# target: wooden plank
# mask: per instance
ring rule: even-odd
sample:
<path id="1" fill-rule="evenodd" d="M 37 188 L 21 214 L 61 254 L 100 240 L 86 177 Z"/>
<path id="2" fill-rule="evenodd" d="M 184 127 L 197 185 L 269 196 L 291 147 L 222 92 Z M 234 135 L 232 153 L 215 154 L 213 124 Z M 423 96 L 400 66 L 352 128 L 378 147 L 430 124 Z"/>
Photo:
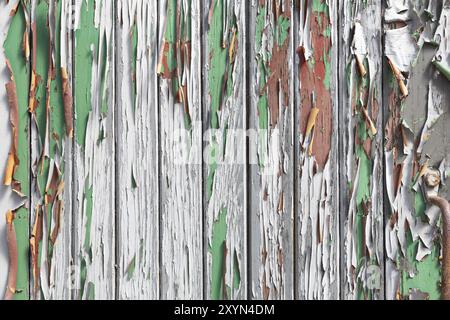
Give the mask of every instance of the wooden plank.
<path id="1" fill-rule="evenodd" d="M 0 109 L 0 135 L 4 143 L 0 143 L 0 184 L 0 236 L 2 244 L 0 248 L 0 298 L 29 299 L 29 275 L 28 269 L 29 259 L 28 254 L 29 202 L 29 159 L 30 155 L 29 140 L 28 94 L 26 89 L 29 85 L 29 63 L 26 58 L 22 43 L 25 32 L 29 30 L 29 20 L 23 7 L 19 5 L 19 1 L 11 1 L 7 3 L 1 2 L 0 7 L 0 45 L 2 49 L 0 55 L 0 98 L 3 103 Z M 9 250 L 10 246 L 2 239 L 7 239 L 9 225 L 6 224 L 5 214 L 10 210 L 14 211 L 14 226 L 16 237 L 14 242 L 17 246 L 17 269 L 16 277 L 10 278 L 15 280 L 15 289 L 7 279 L 10 274 L 14 274 L 15 268 L 10 264 L 14 260 Z M 14 167 L 10 167 L 9 159 L 13 160 Z M 20 88 L 25 90 L 16 90 Z"/>
<path id="2" fill-rule="evenodd" d="M 450 60 L 448 49 L 450 42 L 449 33 L 450 1 L 436 2 L 409 1 L 410 7 L 401 13 L 391 4 L 386 4 L 384 15 L 384 51 L 386 56 L 384 78 L 385 131 L 386 201 L 386 299 L 440 299 L 442 294 L 441 289 L 441 245 L 440 228 L 442 224 L 448 229 L 448 225 L 440 222 L 441 216 L 440 210 L 427 201 L 428 195 L 440 193 L 442 197 L 449 199 L 448 187 L 438 183 L 434 188 L 428 188 L 427 181 L 430 174 L 438 174 L 444 183 L 449 169 L 448 160 L 450 152 L 448 138 L 450 119 L 448 115 L 449 105 L 448 77 L 445 76 Z M 448 242 L 444 234 L 441 240 Z M 418 30 L 417 25 L 424 26 Z"/>
<path id="3" fill-rule="evenodd" d="M 246 113 L 246 10 L 247 2 L 242 0 L 212 0 L 203 5 L 203 69 L 203 96 L 204 134 L 205 146 L 204 150 L 205 162 L 204 180 L 205 232 L 205 276 L 206 288 L 205 299 L 245 299 L 247 295 L 247 215 L 246 198 L 247 194 L 246 177 L 246 145 L 245 141 Z"/>
<path id="4" fill-rule="evenodd" d="M 158 97 L 157 61 L 158 57 L 158 35 L 157 2 L 140 0 L 132 2 L 121 0 L 117 2 L 116 20 L 117 42 L 116 60 L 117 64 L 116 88 L 117 92 L 117 116 L 116 120 L 118 176 L 116 183 L 118 190 L 118 210 L 117 214 L 118 228 L 118 299 L 158 299 L 159 295 L 159 186 L 157 177 L 159 176 L 158 151 L 159 146 Z"/>
<path id="5" fill-rule="evenodd" d="M 70 297 L 70 272 L 71 246 L 70 216 L 71 202 L 70 184 L 71 178 L 71 138 L 72 116 L 69 117 L 69 125 L 67 125 L 65 115 L 66 108 L 63 98 L 63 74 L 68 76 L 67 54 L 66 50 L 68 46 L 65 39 L 61 43 L 62 33 L 70 32 L 67 25 L 61 26 L 61 16 L 67 9 L 67 2 L 62 10 L 62 1 L 54 1 L 44 2 L 32 1 L 29 7 L 31 19 L 31 36 L 30 43 L 26 45 L 31 49 L 31 82 L 28 107 L 31 115 L 31 160 L 32 176 L 31 199 L 31 225 L 30 246 L 31 256 L 30 273 L 32 274 L 31 295 L 32 299 L 61 299 Z M 65 69 L 64 73 L 61 72 L 63 64 Z M 65 49 L 61 50 L 63 44 Z"/>
<path id="6" fill-rule="evenodd" d="M 201 23 L 201 1 L 164 0 L 159 2 L 160 32 L 159 36 L 160 52 L 158 71 L 160 75 L 159 95 L 160 133 L 160 216 L 161 292 L 161 299 L 203 299 L 203 240 L 202 191 L 202 171 L 201 160 L 202 152 L 201 123 L 202 119 L 201 108 L 201 39 L 200 31 Z"/>
<path id="7" fill-rule="evenodd" d="M 341 2 L 340 13 L 341 26 L 340 31 L 339 95 L 340 111 L 339 117 L 340 155 L 339 162 L 342 169 L 340 182 L 341 252 L 342 263 L 341 268 L 341 287 L 344 299 L 383 299 L 384 295 L 384 216 L 383 199 L 384 193 L 383 176 L 384 170 L 383 155 L 382 76 L 383 57 L 381 40 L 382 32 L 382 5 L 379 1 L 367 3 L 363 1 Z"/>
<path id="8" fill-rule="evenodd" d="M 113 31 L 113 1 L 76 0 L 74 9 L 76 16 L 75 22 L 74 81 L 76 127 L 75 125 L 74 200 L 74 255 L 75 299 L 115 299 L 115 294 L 115 179 L 114 111 L 114 97 L 115 93 L 114 72 L 115 41 Z"/>
<path id="9" fill-rule="evenodd" d="M 75 224 L 73 219 L 74 197 L 74 130 L 75 122 L 73 100 L 74 102 L 74 54 L 73 50 L 74 44 L 74 13 L 72 4 L 72 0 L 61 0 L 60 31 L 60 62 L 61 65 L 59 71 L 63 77 L 67 74 L 67 80 L 63 79 L 62 88 L 66 133 L 63 156 L 65 165 L 64 188 L 64 202 L 62 216 L 61 220 L 62 222 L 60 234 L 61 239 L 55 256 L 61 256 L 63 264 L 59 268 L 59 273 L 60 277 L 64 277 L 60 281 L 64 283 L 63 290 L 56 295 L 54 299 L 72 299 L 74 284 L 73 250 L 74 243 L 73 228 Z"/>
<path id="10" fill-rule="evenodd" d="M 251 41 L 250 52 L 250 109 L 249 113 L 251 130 L 249 155 L 251 178 L 249 189 L 251 232 L 251 293 L 249 299 L 294 299 L 294 228 L 293 205 L 293 95 L 293 33 L 292 18 L 293 2 L 289 0 L 280 1 L 253 1 L 250 10 L 250 37 Z"/>
<path id="11" fill-rule="evenodd" d="M 338 44 L 337 1 L 318 0 L 308 1 L 302 0 L 294 15 L 295 19 L 296 41 L 296 78 L 295 95 L 300 94 L 295 104 L 296 142 L 296 203 L 296 295 L 297 299 L 339 299 L 339 254 L 338 159 L 338 111 L 337 94 Z"/>

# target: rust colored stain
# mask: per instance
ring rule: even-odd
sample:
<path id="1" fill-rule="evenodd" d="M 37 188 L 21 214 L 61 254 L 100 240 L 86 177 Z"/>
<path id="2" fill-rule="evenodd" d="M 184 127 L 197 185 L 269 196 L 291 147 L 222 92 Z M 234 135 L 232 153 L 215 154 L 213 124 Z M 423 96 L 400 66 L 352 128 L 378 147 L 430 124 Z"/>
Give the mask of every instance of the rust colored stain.
<path id="1" fill-rule="evenodd" d="M 172 81 L 173 94 L 177 103 L 182 103 L 186 114 L 189 115 L 188 86 L 182 83 L 181 79 L 185 69 L 189 67 L 189 62 L 191 58 L 191 42 L 189 41 L 180 40 L 181 35 L 179 34 L 177 29 L 177 39 L 175 44 L 165 41 L 161 47 L 158 70 L 158 74 L 164 79 Z M 174 65 L 173 69 L 170 65 Z"/>
<path id="2" fill-rule="evenodd" d="M 264 89 L 268 89 L 268 104 L 270 112 L 271 126 L 273 128 L 277 125 L 279 116 L 280 106 L 280 100 L 287 108 L 289 99 L 289 66 L 287 62 L 289 59 L 289 38 L 287 38 L 281 46 L 275 41 L 272 51 L 272 58 L 269 64 L 269 68 L 271 72 L 270 76 Z M 281 7 L 277 6 L 275 14 L 275 25 L 277 25 L 277 20 L 283 17 L 290 21 L 291 14 L 290 7 L 291 3 L 289 1 L 285 4 L 286 12 L 281 12 Z"/>
<path id="3" fill-rule="evenodd" d="M 69 137 L 73 138 L 73 99 L 72 90 L 70 84 L 67 70 L 65 68 L 61 68 L 61 72 L 63 91 L 63 98 L 64 114 L 66 126 L 66 133 Z"/>
<path id="4" fill-rule="evenodd" d="M 396 146 L 395 143 L 396 139 L 398 141 L 395 136 L 400 131 L 398 130 L 401 122 L 401 111 L 399 106 L 398 108 L 398 97 L 394 91 L 392 91 L 389 96 L 389 102 L 388 102 L 390 114 L 391 115 L 387 122 L 385 131 L 386 147 L 386 151 L 390 151 Z"/>
<path id="5" fill-rule="evenodd" d="M 8 211 L 6 218 L 7 224 L 6 228 L 9 262 L 8 275 L 7 286 L 6 291 L 4 296 L 4 300 L 13 300 L 14 296 L 16 292 L 17 276 L 18 270 L 18 253 L 17 238 L 15 229 L 14 224 L 15 215 L 12 211 Z"/>
<path id="6" fill-rule="evenodd" d="M 320 112 L 317 118 L 314 141 L 312 148 L 312 154 L 315 158 L 319 167 L 323 169 L 328 159 L 331 148 L 332 128 L 332 101 L 330 92 L 324 82 L 327 76 L 326 64 L 331 65 L 330 53 L 331 49 L 331 38 L 325 35 L 326 30 L 330 25 L 330 19 L 325 13 L 312 13 L 310 19 L 310 33 L 312 37 L 311 41 L 314 52 L 309 62 L 304 59 L 303 48 L 299 48 L 297 52 L 300 56 L 300 95 L 301 101 L 300 124 L 301 131 L 305 134 L 309 115 L 313 107 L 318 108 Z M 315 94 L 317 105 L 313 106 L 312 95 Z"/>
<path id="7" fill-rule="evenodd" d="M 7 167 L 5 175 L 4 185 L 12 186 L 13 190 L 20 194 L 21 190 L 20 182 L 15 180 L 13 177 L 17 167 L 19 164 L 18 152 L 19 142 L 18 132 L 19 128 L 19 113 L 17 93 L 16 89 L 16 85 L 13 74 L 11 66 L 8 60 L 6 60 L 7 68 L 9 72 L 10 76 L 10 81 L 5 85 L 8 99 L 8 103 L 10 110 L 10 121 L 12 132 L 12 140 L 10 152 L 8 158 Z"/>
<path id="8" fill-rule="evenodd" d="M 40 284 L 39 276 L 40 270 L 38 261 L 39 257 L 39 245 L 42 239 L 43 231 L 43 223 L 41 211 L 41 206 L 37 205 L 35 212 L 36 214 L 36 218 L 35 223 L 33 227 L 30 239 L 31 263 L 32 273 L 34 281 L 33 292 L 37 293 L 39 289 L 39 282 Z"/>
<path id="9" fill-rule="evenodd" d="M 159 75 L 164 79 L 172 79 L 172 78 L 175 74 L 174 70 L 170 70 L 168 60 L 169 53 L 172 47 L 170 43 L 166 41 L 164 41 L 162 46 L 161 47 L 160 58 L 158 70 Z"/>
<path id="10" fill-rule="evenodd" d="M 33 22 L 31 26 L 32 38 L 32 63 L 31 82 L 29 94 L 29 112 L 33 114 L 36 109 L 37 105 L 36 96 L 37 85 L 41 78 L 37 75 L 36 70 L 36 66 L 37 44 L 37 37 L 36 22 Z"/>

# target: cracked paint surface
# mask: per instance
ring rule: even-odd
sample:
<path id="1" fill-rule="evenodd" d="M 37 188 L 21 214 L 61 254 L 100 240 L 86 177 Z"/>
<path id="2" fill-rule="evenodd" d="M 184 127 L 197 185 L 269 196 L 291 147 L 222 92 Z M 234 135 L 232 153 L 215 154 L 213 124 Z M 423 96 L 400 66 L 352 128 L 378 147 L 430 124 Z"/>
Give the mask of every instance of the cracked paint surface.
<path id="1" fill-rule="evenodd" d="M 34 1 L 29 8 L 31 13 L 31 64 L 32 76 L 29 99 L 29 111 L 31 115 L 31 164 L 33 175 L 31 201 L 32 225 L 30 242 L 32 283 L 31 294 L 34 299 L 51 299 L 57 296 L 69 296 L 65 270 L 69 264 L 69 254 L 64 254 L 68 239 L 66 233 L 60 238 L 61 229 L 65 226 L 63 218 L 64 213 L 65 161 L 65 150 L 67 146 L 66 133 L 62 90 L 61 59 L 61 33 L 65 28 L 61 29 L 61 17 L 62 1 L 51 1 L 47 3 L 42 1 Z"/>
<path id="2" fill-rule="evenodd" d="M 159 2 L 159 6 L 160 28 L 159 40 L 160 50 L 158 72 L 160 76 L 159 87 L 160 137 L 160 191 L 161 249 L 161 286 L 160 298 L 165 299 L 201 299 L 203 295 L 203 238 L 201 230 L 203 230 L 202 211 L 202 171 L 201 160 L 202 154 L 201 124 L 201 93 L 199 84 L 201 83 L 201 65 L 200 26 L 201 20 L 200 1 L 167 0 Z"/>
<path id="3" fill-rule="evenodd" d="M 389 200 L 385 234 L 386 244 L 386 298 L 391 299 L 440 299 L 441 268 L 440 255 L 441 250 L 440 231 L 441 220 L 438 208 L 427 202 L 427 193 L 424 189 L 423 178 L 432 167 L 439 169 L 443 176 L 448 171 L 446 163 L 448 156 L 448 136 L 437 133 L 448 131 L 448 117 L 444 114 L 448 107 L 448 84 L 432 65 L 436 54 L 443 58 L 439 52 L 443 43 L 447 43 L 447 36 L 442 33 L 450 3 L 447 1 L 437 4 L 432 1 L 409 1 L 402 6 L 398 1 L 386 4 L 385 13 L 385 21 L 389 24 L 385 32 L 387 49 L 386 54 L 390 67 L 385 83 L 387 119 L 385 133 L 385 158 L 387 191 Z M 435 188 L 446 194 L 446 187 L 441 184 Z M 396 70 L 400 70 L 400 76 Z"/>
<path id="4" fill-rule="evenodd" d="M 296 15 L 299 28 L 296 49 L 298 57 L 298 88 L 300 96 L 297 102 L 299 127 L 297 132 L 298 182 L 298 209 L 297 248 L 298 298 L 303 299 L 331 299 L 339 297 L 339 273 L 338 229 L 337 200 L 337 120 L 337 89 L 336 72 L 337 58 L 336 19 L 337 10 L 336 3 L 322 0 L 301 1 Z"/>
<path id="5" fill-rule="evenodd" d="M 292 299 L 294 295 L 293 274 L 293 232 L 294 222 L 292 212 L 293 193 L 289 186 L 292 182 L 293 175 L 292 158 L 292 120 L 293 110 L 292 89 L 293 52 L 292 47 L 292 1 L 254 1 L 252 6 L 251 37 L 254 41 L 251 48 L 250 92 L 251 96 L 250 127 L 257 134 L 251 140 L 250 159 L 251 163 L 250 216 L 252 232 L 251 243 L 253 255 L 251 262 L 252 277 L 250 295 L 252 299 Z"/>
<path id="6" fill-rule="evenodd" d="M 115 179 L 114 146 L 114 65 L 113 6 L 110 1 L 76 1 L 75 12 L 74 86 L 75 118 L 74 174 L 77 178 L 75 182 L 74 224 L 76 232 L 74 241 L 73 272 L 74 299 L 111 299 L 115 297 L 115 260 L 115 192 L 114 187 Z"/>
<path id="7" fill-rule="evenodd" d="M 7 103 L 10 115 L 9 122 L 12 131 L 11 148 L 8 154 L 8 164 L 5 169 L 5 174 L 2 183 L 20 197 L 23 204 L 15 211 L 13 221 L 15 232 L 15 245 L 17 249 L 17 270 L 15 288 L 7 287 L 5 295 L 10 293 L 12 298 L 21 300 L 29 298 L 29 278 L 28 265 L 29 261 L 28 252 L 28 241 L 29 211 L 27 210 L 29 193 L 29 171 L 28 166 L 30 154 L 28 146 L 29 134 L 28 109 L 28 96 L 26 90 L 17 90 L 17 88 L 29 88 L 29 75 L 25 56 L 21 40 L 27 29 L 27 20 L 25 4 L 11 1 L 6 7 L 2 7 L 2 14 L 9 16 L 5 21 L 8 31 L 2 38 L 2 55 L 5 60 L 5 66 L 9 81 L 4 87 L 8 96 Z M 10 167 L 11 158 L 14 164 Z M 3 219 L 5 213 L 1 213 Z M 4 28 L 2 24 L 2 33 Z"/>
<path id="8" fill-rule="evenodd" d="M 207 45 L 202 53 L 207 60 L 203 71 L 207 76 L 204 93 L 206 122 L 204 126 L 207 157 L 206 166 L 206 199 L 205 218 L 207 237 L 206 276 L 208 280 L 206 284 L 206 297 L 213 299 L 242 299 L 246 297 L 246 262 L 247 258 L 246 233 L 246 200 L 245 141 L 237 133 L 245 128 L 246 109 L 245 104 L 245 66 L 240 62 L 245 56 L 245 44 L 246 2 L 238 0 L 212 0 L 204 8 L 203 17 L 207 24 L 203 27 L 206 31 L 204 40 Z"/>
<path id="9" fill-rule="evenodd" d="M 158 203 L 158 169 L 158 134 L 157 65 L 158 53 L 157 14 L 158 10 L 156 2 L 137 2 L 119 1 L 116 16 L 118 46 L 116 54 L 117 59 L 117 95 L 120 102 L 117 117 L 117 125 L 124 134 L 118 136 L 117 152 L 121 169 L 118 174 L 119 194 L 118 242 L 119 246 L 119 299 L 157 299 L 159 295 L 159 275 L 158 252 L 159 248 Z"/>
<path id="10" fill-rule="evenodd" d="M 448 299 L 450 285 L 448 212 L 450 67 L 449 0 L 355 0 L 349 1 L 293 0 L 157 0 L 0 0 L 0 134 L 5 140 L 0 146 L 0 296 L 6 299 L 266 299 L 372 299 L 423 300 Z"/>
<path id="11" fill-rule="evenodd" d="M 381 18 L 382 8 L 380 2 L 368 1 L 345 2 L 341 11 L 344 20 L 341 39 L 341 60 L 340 79 L 342 87 L 341 100 L 345 111 L 339 119 L 344 125 L 341 131 L 343 137 L 341 161 L 346 179 L 340 181 L 341 199 L 346 215 L 341 216 L 341 228 L 344 239 L 341 245 L 344 273 L 342 281 L 345 299 L 382 299 L 384 295 L 383 273 L 384 263 L 383 236 L 383 198 L 382 111 L 379 107 L 382 103 L 382 69 Z"/>

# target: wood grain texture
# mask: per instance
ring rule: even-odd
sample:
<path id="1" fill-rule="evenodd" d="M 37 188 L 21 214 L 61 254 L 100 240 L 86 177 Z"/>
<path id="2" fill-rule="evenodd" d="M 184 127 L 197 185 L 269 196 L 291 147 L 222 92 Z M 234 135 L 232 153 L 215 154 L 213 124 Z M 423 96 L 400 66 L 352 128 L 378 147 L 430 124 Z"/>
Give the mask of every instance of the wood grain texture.
<path id="1" fill-rule="evenodd" d="M 116 68 L 117 112 L 116 118 L 118 177 L 117 219 L 118 223 L 118 299 L 157 299 L 159 295 L 159 205 L 159 142 L 158 138 L 159 126 L 158 84 L 157 73 L 158 49 L 158 9 L 156 1 L 132 1 L 117 1 L 117 7 L 115 24 L 117 35 Z"/>

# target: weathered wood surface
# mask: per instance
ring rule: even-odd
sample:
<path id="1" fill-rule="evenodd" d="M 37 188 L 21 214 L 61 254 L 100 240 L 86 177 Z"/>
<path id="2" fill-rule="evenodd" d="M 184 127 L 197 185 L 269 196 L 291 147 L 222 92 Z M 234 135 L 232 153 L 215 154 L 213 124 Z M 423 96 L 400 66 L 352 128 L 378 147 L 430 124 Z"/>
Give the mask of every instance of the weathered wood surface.
<path id="1" fill-rule="evenodd" d="M 205 299 L 246 299 L 248 287 L 247 260 L 248 256 L 247 249 L 247 188 L 246 148 L 245 139 L 246 117 L 248 110 L 246 103 L 247 95 L 245 62 L 248 38 L 246 27 L 248 1 L 238 0 L 212 0 L 203 2 L 202 43 L 207 45 L 202 47 L 203 101 L 203 131 L 205 163 L 203 181 L 205 233 L 204 237 L 205 267 Z"/>
<path id="2" fill-rule="evenodd" d="M 448 180 L 449 167 L 450 1 L 320 0 L 154 0 L 0 0 L 0 134 L 4 142 L 0 144 L 0 297 L 20 299 L 440 299 L 448 291 L 446 264 L 447 223 L 431 196 L 449 199 Z"/>
<path id="3" fill-rule="evenodd" d="M 435 2 L 431 1 L 411 1 L 410 8 L 398 15 L 394 5 L 386 7 L 384 12 L 385 32 L 384 52 L 388 60 L 384 62 L 384 89 L 385 147 L 385 185 L 387 194 L 385 214 L 386 264 L 386 299 L 439 299 L 441 295 L 441 254 L 441 245 L 445 240 L 440 227 L 443 223 L 439 209 L 428 202 L 427 198 L 430 193 L 440 192 L 443 197 L 449 198 L 448 188 L 445 182 L 448 176 L 449 138 L 449 79 L 448 75 L 449 57 L 448 19 L 450 12 L 450 1 Z M 425 181 L 431 169 L 438 170 L 442 184 L 433 184 L 434 190 L 430 191 Z M 405 76 L 396 78 L 394 69 L 399 69 Z M 424 26 L 422 30 L 413 35 L 419 26 Z"/>
<path id="4" fill-rule="evenodd" d="M 156 71 L 158 54 L 158 7 L 155 1 L 132 3 L 118 0 L 115 18 L 117 46 L 116 57 L 116 90 L 117 94 L 116 127 L 124 134 L 117 135 L 117 162 L 122 164 L 116 173 L 118 198 L 117 222 L 118 251 L 118 299 L 137 299 L 148 298 L 157 299 L 159 294 L 159 218 L 158 214 L 159 202 L 159 191 L 158 178 L 159 172 L 158 107 L 158 84 Z"/>
<path id="5" fill-rule="evenodd" d="M 293 176 L 294 178 L 292 133 L 293 123 L 293 53 L 292 0 L 281 1 L 252 1 L 250 12 L 250 49 L 248 54 L 250 59 L 249 85 L 250 109 L 248 113 L 249 121 L 249 160 L 250 168 L 249 211 L 251 261 L 251 292 L 249 298 L 256 299 L 294 299 L 294 259 Z"/>
<path id="6" fill-rule="evenodd" d="M 295 102 L 296 115 L 294 120 L 296 143 L 296 183 L 294 187 L 297 193 L 296 200 L 296 252 L 297 298 L 302 299 L 338 299 L 340 295 L 339 276 L 339 242 L 339 224 L 338 161 L 338 71 L 337 2 L 321 0 L 301 1 L 296 13 L 296 28 L 295 43 L 296 58 L 295 85 L 294 94 L 297 98 Z"/>
<path id="7" fill-rule="evenodd" d="M 339 119 L 340 155 L 339 161 L 341 170 L 340 186 L 341 257 L 341 285 L 343 297 L 347 299 L 382 299 L 384 295 L 384 250 L 383 235 L 384 231 L 383 204 L 383 134 L 382 85 L 383 68 L 382 33 L 382 12 L 383 6 L 381 1 L 346 1 L 340 3 L 340 17 L 341 21 L 339 33 L 340 51 L 339 55 L 340 109 Z"/>

